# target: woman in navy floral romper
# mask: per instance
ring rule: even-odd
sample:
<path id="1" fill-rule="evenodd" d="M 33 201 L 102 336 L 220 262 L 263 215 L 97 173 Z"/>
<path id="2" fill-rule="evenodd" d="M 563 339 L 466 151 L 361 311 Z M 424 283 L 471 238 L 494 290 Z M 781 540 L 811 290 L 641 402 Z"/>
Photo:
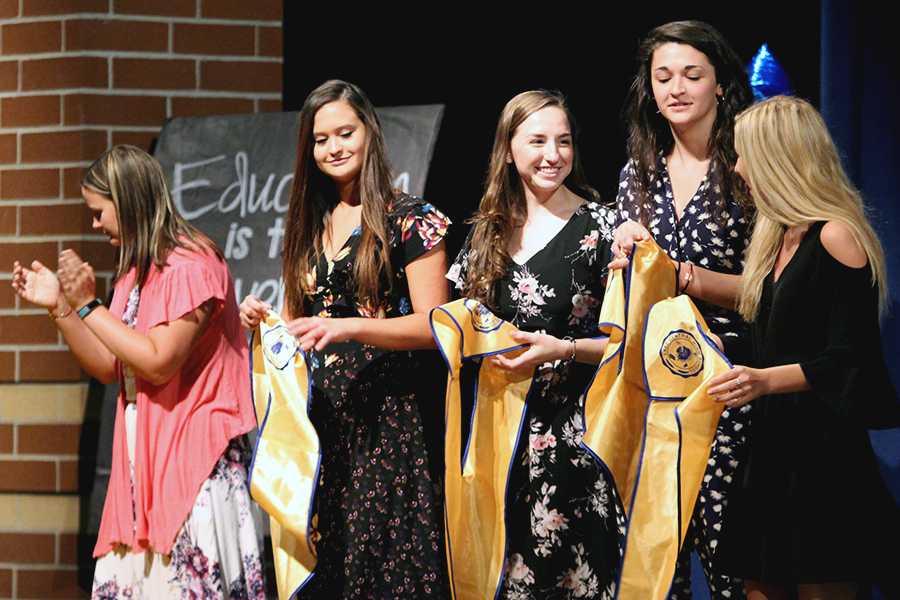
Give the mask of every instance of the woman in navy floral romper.
<path id="1" fill-rule="evenodd" d="M 631 239 L 650 236 L 680 265 L 681 288 L 690 295 L 693 264 L 724 274 L 737 275 L 742 271 L 743 255 L 749 236 L 749 216 L 744 205 L 741 184 L 732 171 L 736 158 L 733 143 L 734 117 L 751 102 L 751 90 L 738 57 L 717 31 L 703 22 L 689 21 L 664 24 L 647 34 L 638 51 L 638 70 L 630 90 L 625 112 L 629 122 L 629 161 L 621 173 L 617 198 L 618 223 L 614 252 L 628 252 Z M 721 573 L 715 558 L 729 491 L 738 473 L 748 431 L 750 406 L 746 405 L 736 410 L 725 410 L 722 414 L 693 518 L 679 557 L 670 598 L 690 598 L 690 552 L 697 549 L 713 598 L 744 598 L 741 582 Z M 712 332 L 720 337 L 728 350 L 731 342 L 748 334 L 747 324 L 732 309 L 697 300 L 697 304 Z M 730 353 L 731 360 L 746 360 Z"/>

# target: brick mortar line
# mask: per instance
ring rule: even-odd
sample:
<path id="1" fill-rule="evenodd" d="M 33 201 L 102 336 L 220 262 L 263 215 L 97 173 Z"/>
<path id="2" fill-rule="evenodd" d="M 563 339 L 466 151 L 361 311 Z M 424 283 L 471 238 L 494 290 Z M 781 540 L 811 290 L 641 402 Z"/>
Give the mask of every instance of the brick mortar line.
<path id="1" fill-rule="evenodd" d="M 80 50 L 68 52 L 64 51 L 23 54 L 4 54 L 0 63 L 4 62 L 38 60 L 65 58 L 135 58 L 171 60 L 176 59 L 192 60 L 212 62 L 250 62 L 283 63 L 283 57 L 264 55 L 260 56 L 254 55 L 212 55 L 193 53 L 120 50 Z"/>
<path id="2" fill-rule="evenodd" d="M 18 563 L 0 562 L 0 568 L 9 569 L 14 569 L 20 571 L 58 570 L 65 571 L 78 571 L 78 565 L 39 563 Z M 78 532 L 56 531 L 43 531 L 20 530 L 1 532 L 0 533 L 27 534 L 33 533 L 45 535 L 60 534 L 69 534 Z M 16 598 L 19 596 L 13 595 L 12 598 Z"/>
<path id="3" fill-rule="evenodd" d="M 5 308 L 0 310 L 0 316 L 17 316 L 40 315 L 46 314 L 46 310 L 38 308 L 37 309 L 31 308 L 21 308 L 17 309 L 13 308 Z"/>
<path id="4" fill-rule="evenodd" d="M 39 351 L 56 351 L 69 350 L 68 346 L 64 345 L 50 345 L 28 344 L 0 344 L 0 351 L 11 352 L 18 352 L 28 351 L 32 352 Z M 76 382 L 62 382 L 65 383 L 78 383 Z M 9 383 L 16 383 L 14 382 L 6 382 Z"/>
<path id="5" fill-rule="evenodd" d="M 60 199 L 57 197 L 52 199 L 42 200 L 38 199 L 2 200 L 2 205 L 12 207 L 42 207 L 65 206 L 83 204 L 83 199 L 70 198 Z"/>
<path id="6" fill-rule="evenodd" d="M 0 170 L 5 171 L 21 171 L 47 169 L 85 168 L 91 164 L 89 161 L 80 161 L 76 163 L 72 162 L 60 163 L 20 163 L 12 164 L 12 163 L 0 165 Z M 54 199 L 59 200 L 61 196 L 55 196 L 48 199 Z M 19 199 L 9 198 L 8 201 L 21 200 Z M 33 198 L 26 198 L 29 200 L 40 200 Z M 103 128 L 100 132 L 107 132 Z M 4 203 L 8 199 L 3 199 Z M 44 132 L 48 134 L 53 132 Z"/>
<path id="7" fill-rule="evenodd" d="M 227 19 L 223 18 L 198 16 L 192 17 L 144 15 L 135 15 L 123 13 L 72 13 L 68 14 L 23 16 L 4 19 L 0 19 L 0 26 L 5 25 L 47 22 L 95 21 L 148 22 L 166 24 L 183 24 L 249 26 L 260 26 L 283 27 L 283 20 Z"/>
<path id="8" fill-rule="evenodd" d="M 162 126 L 142 125 L 100 125 L 92 124 L 90 125 L 46 125 L 22 127 L 0 127 L 0 134 L 9 133 L 29 134 L 52 133 L 63 133 L 93 131 L 107 132 L 136 131 L 148 132 L 161 130 Z M 26 164 L 52 164 L 50 163 L 23 163 Z M 83 162 L 90 164 L 88 161 L 76 161 Z M 5 163 L 11 165 L 14 163 Z"/>
<path id="9" fill-rule="evenodd" d="M 0 243 L 26 243 L 57 242 L 92 241 L 107 241 L 108 239 L 105 235 L 99 234 L 88 234 L 90 233 L 78 234 L 64 233 L 62 234 L 37 234 L 21 236 L 0 235 Z"/>
<path id="10" fill-rule="evenodd" d="M 282 92 L 257 92 L 197 89 L 193 88 L 167 89 L 151 88 L 147 89 L 131 88 L 106 88 L 102 87 L 86 88 L 77 88 L 55 88 L 44 90 L 32 90 L 20 92 L 9 91 L 0 93 L 0 99 L 58 95 L 63 96 L 76 95 L 131 96 L 173 97 L 178 96 L 190 98 L 210 98 L 223 97 L 247 99 L 281 99 Z"/>
<path id="11" fill-rule="evenodd" d="M 72 462 L 80 459 L 80 455 L 76 454 L 38 454 L 31 453 L 27 454 L 0 454 L 0 460 L 24 461 L 43 462 Z M 31 423 L 25 424 L 18 424 L 19 426 L 32 425 Z M 50 424 L 34 424 L 45 426 Z M 59 424 L 63 426 L 68 424 Z"/>

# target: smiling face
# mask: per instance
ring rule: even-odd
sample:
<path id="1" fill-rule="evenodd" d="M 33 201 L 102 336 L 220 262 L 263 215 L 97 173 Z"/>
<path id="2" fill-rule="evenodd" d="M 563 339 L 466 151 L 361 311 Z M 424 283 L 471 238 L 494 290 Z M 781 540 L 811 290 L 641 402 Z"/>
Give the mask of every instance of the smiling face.
<path id="1" fill-rule="evenodd" d="M 313 149 L 313 158 L 320 171 L 337 183 L 347 183 L 356 179 L 362 168 L 367 136 L 366 127 L 350 104 L 342 99 L 324 105 L 316 112 L 313 127 L 314 144 Z"/>
<path id="2" fill-rule="evenodd" d="M 573 138 L 568 118 L 563 110 L 555 106 L 548 106 L 529 115 L 517 128 L 510 142 L 510 152 L 506 162 L 514 163 L 517 171 L 526 188 L 539 195 L 550 195 L 559 188 L 571 172 L 574 158 Z"/>
<path id="3" fill-rule="evenodd" d="M 715 120 L 717 107 L 717 95 L 721 95 L 722 90 L 717 81 L 715 70 L 706 55 L 688 44 L 669 42 L 659 46 L 653 52 L 650 69 L 653 94 L 660 114 L 675 128 L 689 127 L 698 123 L 711 123 Z"/>
<path id="4" fill-rule="evenodd" d="M 103 195 L 82 186 L 81 190 L 82 196 L 88 208 L 92 214 L 92 228 L 96 231 L 101 232 L 108 236 L 110 244 L 114 246 L 120 246 L 121 242 L 116 207 L 114 202 L 110 199 Z"/>

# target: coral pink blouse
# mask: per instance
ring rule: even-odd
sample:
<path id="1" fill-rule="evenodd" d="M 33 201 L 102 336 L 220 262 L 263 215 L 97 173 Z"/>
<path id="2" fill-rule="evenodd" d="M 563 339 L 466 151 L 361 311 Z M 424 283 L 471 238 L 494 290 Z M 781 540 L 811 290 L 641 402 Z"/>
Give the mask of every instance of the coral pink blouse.
<path id="1" fill-rule="evenodd" d="M 120 392 L 117 405 L 110 479 L 94 555 L 102 556 L 119 544 L 127 545 L 135 552 L 147 550 L 168 554 L 181 527 L 192 509 L 197 494 L 232 438 L 247 432 L 256 426 L 250 391 L 247 338 L 241 328 L 233 284 L 226 264 L 212 252 L 179 248 L 170 253 L 165 267 L 161 270 L 153 266 L 141 290 L 135 330 L 145 334 L 155 326 L 177 320 L 212 299 L 216 301 L 207 329 L 196 342 L 187 360 L 171 380 L 158 386 L 136 378 L 137 406 L 134 476 L 134 513 L 133 508 L 124 414 L 125 394 Z M 132 269 L 117 281 L 110 311 L 121 319 L 128 296 L 136 281 L 136 271 Z"/>

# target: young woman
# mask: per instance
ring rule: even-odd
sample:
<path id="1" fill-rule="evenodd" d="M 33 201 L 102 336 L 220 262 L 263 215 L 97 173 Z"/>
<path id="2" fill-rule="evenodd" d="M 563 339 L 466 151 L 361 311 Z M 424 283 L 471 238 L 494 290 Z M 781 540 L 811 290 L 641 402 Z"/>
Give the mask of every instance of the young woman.
<path id="1" fill-rule="evenodd" d="M 525 92 L 511 99 L 504 108 L 497 127 L 485 191 L 465 245 L 448 274 L 462 296 L 476 299 L 521 330 L 517 340 L 530 348 L 513 360 L 500 355 L 489 359 L 505 369 L 537 369 L 507 495 L 507 557 L 501 599 L 611 597 L 621 556 L 622 509 L 610 473 L 581 446 L 583 427 L 580 399 L 605 351 L 605 340 L 596 339 L 600 303 L 603 297 L 613 214 L 597 203 L 597 195 L 585 182 L 578 157 L 574 122 L 562 95 L 542 90 Z"/>
<path id="2" fill-rule="evenodd" d="M 679 264 L 680 290 L 709 301 L 697 304 L 711 330 L 729 345 L 747 335 L 746 324 L 734 310 L 733 297 L 708 291 L 699 297 L 693 274 L 696 267 L 733 275 L 740 274 L 750 220 L 743 202 L 739 179 L 732 173 L 736 158 L 733 141 L 734 116 L 752 102 L 752 92 L 738 56 L 715 29 L 701 21 L 670 22 L 651 31 L 640 44 L 637 58 L 638 68 L 626 102 L 629 160 L 621 174 L 617 204 L 617 228 L 613 250 L 618 254 L 629 252 L 632 241 L 651 237 Z M 741 598 L 742 585 L 723 574 L 716 564 L 716 550 L 727 505 L 728 490 L 736 478 L 746 442 L 749 407 L 724 410 L 695 513 L 681 553 L 670 597 L 690 598 L 690 552 L 697 549 L 713 598 Z"/>
<path id="3" fill-rule="evenodd" d="M 724 569 L 744 578 L 749 599 L 854 599 L 857 583 L 877 580 L 897 569 L 890 550 L 900 538 L 897 506 L 880 477 L 866 428 L 900 425 L 896 392 L 890 381 L 881 351 L 879 312 L 885 308 L 887 284 L 884 252 L 869 222 L 860 196 L 847 178 L 822 118 L 806 101 L 778 96 L 747 109 L 736 121 L 735 142 L 739 157 L 735 171 L 747 182 L 758 212 L 737 302 L 741 314 L 751 323 L 752 367 L 739 366 L 713 380 L 709 392 L 732 409 L 754 403 L 753 438 L 743 475 L 731 498 L 721 551 Z"/>
<path id="4" fill-rule="evenodd" d="M 93 163 L 82 180 L 82 195 L 93 216 L 93 228 L 108 235 L 111 244 L 119 249 L 114 298 L 109 310 L 96 298 L 94 270 L 69 249 L 60 254 L 58 275 L 36 261 L 28 268 L 15 263 L 12 286 L 23 299 L 46 308 L 84 370 L 102 382 L 120 382 L 109 486 L 94 555 L 98 557 L 92 593 L 94 598 L 265 597 L 260 556 L 261 535 L 255 527 L 246 479 L 250 455 L 245 434 L 256 425 L 250 400 L 247 350 L 229 271 L 216 245 L 175 213 L 160 165 L 136 146 L 116 146 Z"/>
<path id="5" fill-rule="evenodd" d="M 419 401 L 434 403 L 437 399 L 417 397 L 417 360 L 409 350 L 434 347 L 428 320 L 428 310 L 448 300 L 444 242 L 449 220 L 430 204 L 392 190 L 382 134 L 373 106 L 359 88 L 349 83 L 333 80 L 320 85 L 307 98 L 301 111 L 297 161 L 283 255 L 285 305 L 282 313 L 311 363 L 313 384 L 311 418 L 319 436 L 323 455 L 316 504 L 319 539 L 317 544 L 318 562 L 314 576 L 303 590 L 303 598 L 444 598 L 448 595 L 442 527 L 440 489 L 428 451 Z M 251 295 L 240 306 L 244 326 L 254 328 L 269 308 Z"/>

